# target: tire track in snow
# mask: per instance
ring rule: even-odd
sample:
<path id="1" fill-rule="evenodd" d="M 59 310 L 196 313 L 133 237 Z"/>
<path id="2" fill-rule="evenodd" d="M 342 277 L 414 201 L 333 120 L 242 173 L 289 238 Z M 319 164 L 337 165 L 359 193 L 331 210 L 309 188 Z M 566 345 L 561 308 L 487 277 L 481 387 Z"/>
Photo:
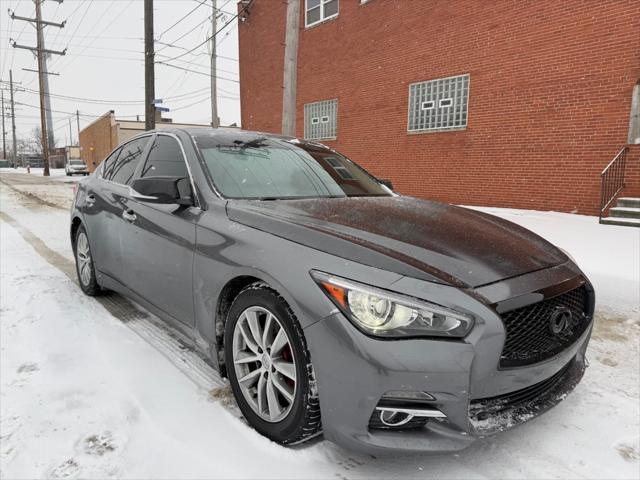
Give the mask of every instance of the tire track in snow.
<path id="1" fill-rule="evenodd" d="M 59 205 L 39 198 L 35 195 L 29 192 L 22 191 L 0 177 L 0 183 L 6 186 L 15 192 L 31 200 L 44 206 L 56 209 L 63 210 L 68 210 L 67 208 Z M 39 182 L 45 184 L 47 182 Z"/>
<path id="2" fill-rule="evenodd" d="M 198 387 L 208 392 L 226 387 L 226 383 L 212 367 L 193 349 L 185 344 L 167 327 L 158 320 L 154 320 L 148 313 L 137 308 L 131 301 L 113 292 L 109 292 L 95 298 L 107 311 L 154 348 L 158 351 L 184 374 Z M 45 242 L 17 220 L 1 210 L 0 219 L 13 227 L 26 242 L 30 244 L 43 259 L 66 275 L 77 286 L 76 270 L 73 262 L 59 253 L 47 246 Z M 39 201 L 38 197 L 29 196 L 30 200 Z"/>

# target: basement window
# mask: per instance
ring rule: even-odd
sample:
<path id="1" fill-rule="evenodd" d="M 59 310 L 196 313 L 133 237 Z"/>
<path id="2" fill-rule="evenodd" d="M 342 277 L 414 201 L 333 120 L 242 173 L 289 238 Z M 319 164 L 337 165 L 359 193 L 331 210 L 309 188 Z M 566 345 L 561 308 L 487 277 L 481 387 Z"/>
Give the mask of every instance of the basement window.
<path id="1" fill-rule="evenodd" d="M 325 21 L 335 17 L 338 15 L 339 7 L 339 0 L 305 0 L 305 26 L 309 27 Z"/>
<path id="2" fill-rule="evenodd" d="M 337 132 L 337 99 L 334 99 L 304 104 L 304 138 L 309 140 L 330 139 L 335 139 Z"/>
<path id="3" fill-rule="evenodd" d="M 467 127 L 468 109 L 468 99 L 470 76 L 466 74 L 457 76 L 420 82 L 409 85 L 408 118 L 408 132 L 415 133 L 463 129 Z"/>

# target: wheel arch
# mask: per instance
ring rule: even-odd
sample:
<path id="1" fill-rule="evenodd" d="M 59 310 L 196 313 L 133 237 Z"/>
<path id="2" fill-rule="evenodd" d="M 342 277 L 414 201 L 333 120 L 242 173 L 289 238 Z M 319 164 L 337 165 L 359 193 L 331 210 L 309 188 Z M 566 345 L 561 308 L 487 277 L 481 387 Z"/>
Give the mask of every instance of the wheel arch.
<path id="1" fill-rule="evenodd" d="M 227 316 L 233 302 L 240 292 L 250 285 L 257 284 L 262 284 L 270 288 L 280 295 L 298 318 L 298 307 L 295 301 L 286 288 L 279 282 L 264 272 L 251 269 L 243 269 L 244 271 L 236 272 L 234 276 L 228 279 L 220 291 L 216 304 L 215 317 L 215 332 L 216 340 L 215 344 L 216 354 L 221 375 L 225 377 L 227 376 L 224 354 L 225 347 L 224 342 L 224 330 Z"/>
<path id="2" fill-rule="evenodd" d="M 75 242 L 76 234 L 80 226 L 83 225 L 82 219 L 78 216 L 77 215 L 72 218 L 70 228 L 70 234 L 72 247 L 74 252 L 76 247 Z"/>

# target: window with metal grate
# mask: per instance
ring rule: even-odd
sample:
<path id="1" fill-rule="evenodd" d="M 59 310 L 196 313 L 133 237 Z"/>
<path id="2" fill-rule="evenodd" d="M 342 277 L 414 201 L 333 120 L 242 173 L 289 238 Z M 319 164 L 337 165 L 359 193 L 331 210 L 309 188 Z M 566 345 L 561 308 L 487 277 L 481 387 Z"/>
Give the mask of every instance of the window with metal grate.
<path id="1" fill-rule="evenodd" d="M 306 104 L 304 106 L 304 135 L 305 139 L 313 140 L 326 139 L 335 139 L 337 135 L 337 113 L 338 103 L 337 99 L 323 101 Z"/>
<path id="2" fill-rule="evenodd" d="M 442 131 L 466 128 L 468 115 L 469 74 L 409 84 L 408 121 L 408 132 L 419 132 Z"/>

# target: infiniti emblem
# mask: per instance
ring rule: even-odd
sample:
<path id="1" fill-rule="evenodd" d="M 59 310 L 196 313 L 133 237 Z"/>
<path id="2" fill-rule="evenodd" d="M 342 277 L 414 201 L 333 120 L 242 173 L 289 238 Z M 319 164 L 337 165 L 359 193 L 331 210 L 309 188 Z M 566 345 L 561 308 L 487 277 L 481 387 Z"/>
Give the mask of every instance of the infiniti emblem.
<path id="1" fill-rule="evenodd" d="M 555 335 L 559 335 L 571 327 L 572 313 L 568 308 L 560 306 L 555 309 L 551 315 L 549 324 L 551 332 Z"/>

